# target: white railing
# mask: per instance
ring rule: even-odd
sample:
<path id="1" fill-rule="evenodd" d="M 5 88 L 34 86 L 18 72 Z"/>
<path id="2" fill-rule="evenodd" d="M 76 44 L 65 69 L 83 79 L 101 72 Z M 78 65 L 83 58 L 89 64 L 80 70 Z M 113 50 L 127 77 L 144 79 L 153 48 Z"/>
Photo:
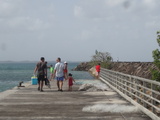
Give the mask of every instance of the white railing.
<path id="1" fill-rule="evenodd" d="M 160 120 L 160 82 L 158 82 L 151 80 L 146 79 L 138 77 L 125 74 L 118 72 L 112 71 L 107 69 L 101 68 L 100 78 L 103 82 L 107 83 L 110 87 L 116 91 L 122 96 L 133 104 L 137 106 L 146 114 L 154 120 Z"/>

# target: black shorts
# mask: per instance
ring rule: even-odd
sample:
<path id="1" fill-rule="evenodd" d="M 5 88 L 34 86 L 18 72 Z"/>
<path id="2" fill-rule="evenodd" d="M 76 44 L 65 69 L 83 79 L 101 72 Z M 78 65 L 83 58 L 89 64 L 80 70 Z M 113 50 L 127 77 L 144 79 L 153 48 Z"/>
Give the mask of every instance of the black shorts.
<path id="1" fill-rule="evenodd" d="M 44 81 L 45 79 L 44 75 L 38 75 L 38 83 L 40 81 Z"/>

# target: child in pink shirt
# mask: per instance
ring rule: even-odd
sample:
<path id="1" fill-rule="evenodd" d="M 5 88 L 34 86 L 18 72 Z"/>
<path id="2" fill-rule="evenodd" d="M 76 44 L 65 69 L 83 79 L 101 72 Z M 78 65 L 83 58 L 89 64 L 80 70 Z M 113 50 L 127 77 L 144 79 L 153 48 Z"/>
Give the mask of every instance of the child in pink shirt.
<path id="1" fill-rule="evenodd" d="M 69 85 L 68 91 L 72 91 L 73 80 L 75 83 L 75 80 L 73 78 L 71 73 L 69 73 L 68 78 L 68 87 Z"/>

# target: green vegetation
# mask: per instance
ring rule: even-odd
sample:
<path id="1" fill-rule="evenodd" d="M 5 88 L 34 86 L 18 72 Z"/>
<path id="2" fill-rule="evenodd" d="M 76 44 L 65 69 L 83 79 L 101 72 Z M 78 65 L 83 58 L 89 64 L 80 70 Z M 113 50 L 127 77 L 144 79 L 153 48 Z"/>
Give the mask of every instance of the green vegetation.
<path id="1" fill-rule="evenodd" d="M 101 67 L 109 69 L 111 68 L 111 63 L 113 60 L 113 59 L 110 54 L 111 53 L 105 52 L 100 52 L 96 50 L 95 53 L 96 54 L 92 56 L 92 58 L 91 63 L 90 61 L 91 66 L 97 65 L 99 62 L 101 65 Z"/>
<path id="2" fill-rule="evenodd" d="M 152 79 L 160 82 L 160 51 L 157 49 L 152 52 L 153 59 L 154 57 L 154 62 L 153 62 L 156 67 L 156 69 L 151 70 L 152 75 Z M 157 42 L 160 47 L 160 31 L 157 31 Z"/>

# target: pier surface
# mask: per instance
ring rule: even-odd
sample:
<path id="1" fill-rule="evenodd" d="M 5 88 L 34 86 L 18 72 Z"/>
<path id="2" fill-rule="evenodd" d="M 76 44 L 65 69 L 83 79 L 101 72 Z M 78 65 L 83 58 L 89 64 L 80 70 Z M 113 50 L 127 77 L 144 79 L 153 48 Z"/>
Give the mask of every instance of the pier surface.
<path id="1" fill-rule="evenodd" d="M 98 104 L 105 105 L 111 105 L 115 104 L 124 105 L 132 105 L 129 103 L 121 97 L 114 91 L 110 89 L 107 91 L 90 92 L 84 91 L 78 91 L 78 89 L 80 85 L 74 85 L 73 87 L 73 91 L 71 92 L 67 91 L 67 81 L 64 82 L 63 90 L 65 90 L 63 92 L 57 91 L 56 81 L 52 81 L 51 84 L 51 89 L 49 89 L 46 85 L 44 88 L 44 92 L 39 92 L 37 89 L 37 85 L 32 85 L 29 83 L 25 83 L 25 87 L 11 89 L 0 93 L 0 120 L 152 120 L 142 112 L 132 113 L 114 112 L 90 111 L 85 111 L 84 108 L 88 106 L 93 106 Z"/>

